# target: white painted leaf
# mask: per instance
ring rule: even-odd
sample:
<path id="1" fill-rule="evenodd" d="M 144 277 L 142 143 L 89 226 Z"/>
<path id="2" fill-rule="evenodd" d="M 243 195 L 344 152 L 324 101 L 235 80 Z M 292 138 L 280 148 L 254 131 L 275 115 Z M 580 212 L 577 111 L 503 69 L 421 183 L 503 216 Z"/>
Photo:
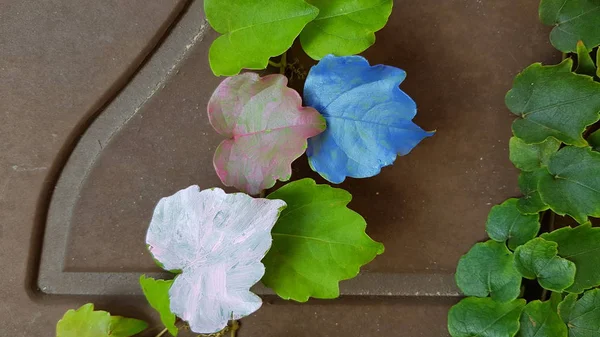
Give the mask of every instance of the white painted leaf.
<path id="1" fill-rule="evenodd" d="M 200 191 L 199 186 L 192 186 L 169 197 L 161 199 L 155 210 L 147 234 L 146 241 L 154 258 L 163 265 L 166 270 L 182 270 L 176 278 L 169 292 L 171 311 L 187 322 L 195 333 L 212 333 L 222 330 L 230 319 L 239 319 L 252 313 L 259 309 L 262 303 L 261 299 L 249 290 L 264 275 L 264 267 L 261 262 L 272 242 L 271 231 L 282 209 L 286 207 L 285 201 L 277 200 L 255 199 L 243 193 L 227 194 L 218 188 Z"/>

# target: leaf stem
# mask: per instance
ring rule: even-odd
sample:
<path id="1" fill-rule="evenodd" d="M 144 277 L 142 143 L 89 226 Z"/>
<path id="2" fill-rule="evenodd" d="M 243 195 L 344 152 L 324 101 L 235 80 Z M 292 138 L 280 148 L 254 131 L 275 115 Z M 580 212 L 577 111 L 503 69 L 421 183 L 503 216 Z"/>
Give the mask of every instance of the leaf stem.
<path id="1" fill-rule="evenodd" d="M 230 329 L 231 334 L 229 335 L 232 337 L 236 337 L 237 330 L 239 329 L 239 325 L 238 321 L 233 320 L 231 324 Z"/>
<path id="2" fill-rule="evenodd" d="M 286 52 L 281 56 L 280 65 L 280 74 L 285 75 L 286 70 L 287 66 L 287 52 Z"/>
<path id="3" fill-rule="evenodd" d="M 279 68 L 279 72 L 280 74 L 285 75 L 286 70 L 288 65 L 287 62 L 287 51 L 286 53 L 282 54 L 279 62 L 276 62 L 272 60 L 269 60 L 268 64 L 273 67 Z"/>
<path id="4" fill-rule="evenodd" d="M 160 337 L 164 335 L 168 330 L 169 329 L 165 328 L 160 332 L 159 331 L 159 335 L 158 333 L 155 337 Z"/>

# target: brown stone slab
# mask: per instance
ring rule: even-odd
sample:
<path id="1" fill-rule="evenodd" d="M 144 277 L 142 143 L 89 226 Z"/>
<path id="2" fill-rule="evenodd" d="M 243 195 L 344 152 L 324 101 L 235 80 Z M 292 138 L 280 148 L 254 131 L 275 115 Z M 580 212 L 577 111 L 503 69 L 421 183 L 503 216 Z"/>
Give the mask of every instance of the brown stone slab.
<path id="1" fill-rule="evenodd" d="M 144 59 L 154 48 L 183 7 L 184 2 L 177 0 L 139 0 L 117 1 L 71 0 L 32 1 L 26 0 L 0 0 L 0 262 L 3 272 L 0 282 L 0 337 L 54 336 L 54 325 L 67 308 L 74 306 L 76 299 L 52 301 L 37 290 L 37 273 L 49 194 L 52 190 L 57 172 L 84 125 L 127 81 Z"/>
<path id="2" fill-rule="evenodd" d="M 342 283 L 341 293 L 347 295 L 412 296 L 459 296 L 452 275 L 458 259 L 473 243 L 485 237 L 483 226 L 489 207 L 517 193 L 515 171 L 508 159 L 506 146 L 513 117 L 503 106 L 503 97 L 515 73 L 522 68 L 517 58 L 526 59 L 527 53 L 499 52 L 490 39 L 472 45 L 473 36 L 512 34 L 512 43 L 527 43 L 498 13 L 511 11 L 507 5 L 486 9 L 485 5 L 465 6 L 445 2 L 438 10 L 448 14 L 444 22 L 437 22 L 428 17 L 423 5 L 408 5 L 405 12 L 396 10 L 387 28 L 378 34 L 378 43 L 364 54 L 374 63 L 391 64 L 407 70 L 408 78 L 402 86 L 418 103 L 420 111 L 417 120 L 425 129 L 438 129 L 437 135 L 425 141 L 408 156 L 399 158 L 394 166 L 385 168 L 381 174 L 371 179 L 350 179 L 341 185 L 355 195 L 351 207 L 363 214 L 369 223 L 368 232 L 387 246 L 386 253 L 367 266 L 357 279 Z M 190 10 L 136 76 L 120 94 L 85 131 L 69 159 L 57 184 L 49 211 L 44 247 L 39 286 L 45 293 L 103 295 L 140 294 L 137 282 L 140 272 L 159 272 L 146 250 L 143 236 L 157 200 L 193 183 L 205 188 L 222 186 L 212 167 L 213 152 L 221 139 L 209 125 L 205 110 L 208 99 L 221 79 L 212 76 L 207 61 L 208 49 L 216 34 L 209 30 L 199 10 Z M 309 176 L 326 183 L 310 170 L 303 156 L 296 162 L 294 179 Z M 289 57 L 298 56 L 308 69 L 307 59 L 297 47 Z M 474 11 L 482 13 L 466 25 L 463 19 Z M 270 294 L 265 288 L 256 287 L 258 294 Z M 477 23 L 482 25 L 476 34 L 472 26 Z M 546 46 L 545 40 L 541 39 L 537 46 Z M 65 267 L 58 271 L 55 266 L 62 263 Z M 412 12 L 425 14 L 416 17 Z"/>
<path id="3" fill-rule="evenodd" d="M 148 319 L 157 326 L 157 317 L 140 297 L 137 282 L 140 272 L 159 273 L 144 248 L 144 234 L 157 199 L 195 183 L 206 188 L 221 185 L 212 168 L 212 152 L 221 139 L 209 126 L 205 114 L 206 101 L 220 80 L 211 75 L 207 62 L 207 48 L 216 35 L 202 22 L 201 3 L 193 1 L 168 34 L 163 33 L 182 7 L 182 2 L 138 3 L 46 2 L 11 1 L 0 7 L 0 177 L 0 261 L 11 273 L 0 282 L 0 316 L 8 321 L 0 327 L 0 336 L 48 336 L 64 310 L 92 301 L 113 313 Z M 516 173 L 508 161 L 507 145 L 513 116 L 504 107 L 503 98 L 516 73 L 532 62 L 560 59 L 548 42 L 548 29 L 537 22 L 537 1 L 523 1 L 517 6 L 512 1 L 426 0 L 418 2 L 396 1 L 390 24 L 377 35 L 378 43 L 364 54 L 371 62 L 395 65 L 408 71 L 408 77 L 401 87 L 418 102 L 417 124 L 439 132 L 373 179 L 351 179 L 340 186 L 355 195 L 351 207 L 367 218 L 369 235 L 386 244 L 386 253 L 367 266 L 357 279 L 341 283 L 342 294 L 351 295 L 335 301 L 311 301 L 302 305 L 277 300 L 261 287 L 256 289 L 267 302 L 261 310 L 245 320 L 241 336 L 375 336 L 380 335 L 445 336 L 446 311 L 456 300 L 452 274 L 459 257 L 476 241 L 484 238 L 484 221 L 491 206 L 516 193 Z M 307 166 L 304 156 L 294 164 L 294 179 L 310 176 L 323 183 Z M 308 64 L 298 47 L 290 54 Z M 135 74 L 145 54 L 152 53 Z"/>

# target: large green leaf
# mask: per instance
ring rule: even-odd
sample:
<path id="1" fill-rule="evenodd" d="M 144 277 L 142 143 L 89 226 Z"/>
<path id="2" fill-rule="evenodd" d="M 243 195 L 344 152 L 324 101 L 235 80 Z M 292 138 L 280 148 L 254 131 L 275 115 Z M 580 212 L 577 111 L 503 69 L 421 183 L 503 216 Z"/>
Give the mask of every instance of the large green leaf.
<path id="1" fill-rule="evenodd" d="M 581 293 L 585 290 L 600 285 L 600 228 L 594 228 L 589 224 L 585 224 L 574 228 L 566 227 L 542 235 L 541 237 L 546 240 L 558 243 L 558 255 L 575 263 L 576 267 L 575 282 L 565 291 L 573 293 Z"/>
<path id="2" fill-rule="evenodd" d="M 539 181 L 541 177 L 547 174 L 547 170 L 544 168 L 531 172 L 521 172 L 518 179 L 518 184 L 520 189 L 523 194 L 523 197 L 519 199 L 517 206 L 520 211 L 525 214 L 536 214 L 549 208 L 549 206 L 542 201 L 538 188 Z"/>
<path id="3" fill-rule="evenodd" d="M 513 122 L 513 133 L 527 143 L 541 143 L 549 137 L 553 137 L 567 144 L 579 146 L 584 146 L 588 143 L 583 139 L 582 134 L 585 128 L 599 120 L 600 102 L 600 83 L 594 82 L 591 77 L 572 73 L 572 60 L 568 59 L 558 65 L 552 66 L 543 66 L 538 63 L 531 65 L 516 77 L 512 88 L 506 96 L 506 104 L 513 113 L 521 117 Z"/>
<path id="4" fill-rule="evenodd" d="M 600 153 L 593 151 L 589 147 L 581 148 L 567 146 L 551 157 L 548 167 L 548 172 L 540 178 L 538 189 L 543 202 L 549 205 L 554 212 L 561 215 L 568 214 L 580 223 L 586 223 L 589 216 L 600 217 Z"/>
<path id="5" fill-rule="evenodd" d="M 173 280 L 158 280 L 142 275 L 139 281 L 145 296 L 150 305 L 159 313 L 161 321 L 171 335 L 176 336 L 178 335 L 178 329 L 175 325 L 176 317 L 171 311 L 170 307 L 169 290 L 173 284 Z"/>
<path id="6" fill-rule="evenodd" d="M 308 24 L 299 36 L 303 48 L 308 55 L 314 59 L 318 60 L 329 54 L 340 56 L 354 55 L 362 52 L 375 43 L 375 32 L 384 27 L 391 13 L 393 5 L 393 0 L 306 0 L 311 4 L 319 8 L 320 12 L 316 19 Z"/>
<path id="7" fill-rule="evenodd" d="M 491 240 L 486 242 L 477 244 L 465 255 L 459 261 L 455 277 L 458 286 L 465 295 L 470 296 L 485 297 L 489 295 L 495 300 L 503 302 L 510 301 L 517 298 L 520 294 L 521 276 L 514 266 L 514 256 L 507 248 L 504 243 L 499 243 Z"/>
<path id="8" fill-rule="evenodd" d="M 486 230 L 490 238 L 501 243 L 508 241 L 509 248 L 513 250 L 535 237 L 540 229 L 539 214 L 532 214 L 528 215 L 521 213 L 517 207 L 518 199 L 510 198 L 500 205 L 494 206 L 489 213 L 486 225 Z"/>
<path id="9" fill-rule="evenodd" d="M 537 278 L 539 283 L 543 288 L 557 292 L 561 292 L 573 284 L 576 272 L 576 268 L 574 263 L 566 259 L 557 256 L 558 250 L 558 244 L 552 241 L 548 241 L 541 238 L 536 238 L 517 248 L 515 252 L 515 267 L 525 278 L 532 279 Z"/>
<path id="10" fill-rule="evenodd" d="M 57 324 L 56 329 L 56 337 L 129 337 L 139 333 L 146 329 L 147 325 L 144 321 L 118 316 L 111 316 L 107 311 L 94 311 L 94 304 L 88 303 L 76 310 L 68 310 Z"/>
<path id="11" fill-rule="evenodd" d="M 520 318 L 520 337 L 567 337 L 568 332 L 566 326 L 558 315 L 554 310 L 550 301 L 542 302 L 537 300 L 529 303 L 525 306 Z"/>
<path id="12" fill-rule="evenodd" d="M 308 22 L 312 21 L 318 14 L 318 9 L 302 0 L 268 1 L 262 0 L 245 0 L 235 1 L 213 0 L 204 0 L 204 7 L 208 21 L 215 31 L 223 34 L 214 41 L 209 52 L 210 66 L 215 75 L 223 75 L 230 76 L 238 74 L 242 69 L 265 69 L 270 57 L 281 55 L 290 48 L 293 42 Z"/>
<path id="13" fill-rule="evenodd" d="M 539 9 L 540 20 L 545 24 L 555 26 L 551 33 L 550 38 L 553 45 L 558 49 L 564 52 L 575 52 L 577 41 L 582 40 L 588 48 L 592 48 L 600 44 L 600 2 L 597 0 L 542 0 Z"/>
<path id="14" fill-rule="evenodd" d="M 266 286 L 271 288 L 282 298 L 305 302 L 309 297 L 320 298 L 334 298 L 339 296 L 339 281 L 355 277 L 359 272 L 360 267 L 369 262 L 384 251 L 383 245 L 372 240 L 365 232 L 366 222 L 360 215 L 346 207 L 352 196 L 344 190 L 331 187 L 327 185 L 318 185 L 311 179 L 303 179 L 287 184 L 269 195 L 268 199 L 279 199 L 285 201 L 288 206 L 282 213 L 272 232 L 273 244 L 263 261 L 266 271 L 262 281 Z"/>
<path id="15" fill-rule="evenodd" d="M 561 143 L 553 137 L 549 137 L 543 142 L 535 144 L 529 144 L 516 137 L 512 137 L 509 143 L 510 155 L 510 159 L 516 167 L 523 171 L 535 171 L 535 170 L 546 166 L 551 155 L 558 151 Z"/>
<path id="16" fill-rule="evenodd" d="M 569 332 L 569 337 L 598 337 L 600 334 L 600 289 L 595 289 L 585 292 L 582 298 L 573 303 L 573 300 L 577 298 L 573 296 L 569 297 L 568 304 L 559 306 L 561 309 L 561 316 L 568 326 Z M 566 298 L 564 302 L 568 302 Z"/>
<path id="17" fill-rule="evenodd" d="M 448 329 L 452 337 L 513 337 L 519 329 L 520 324 L 519 318 L 525 306 L 526 302 L 523 298 L 506 303 L 497 302 L 490 298 L 480 298 L 470 297 L 462 300 L 450 309 L 448 316 Z"/>
<path id="18" fill-rule="evenodd" d="M 576 71 L 577 73 L 592 76 L 596 75 L 596 67 L 594 63 L 590 54 L 591 51 L 587 49 L 583 42 L 579 41 L 577 44 L 577 57 L 578 63 Z"/>

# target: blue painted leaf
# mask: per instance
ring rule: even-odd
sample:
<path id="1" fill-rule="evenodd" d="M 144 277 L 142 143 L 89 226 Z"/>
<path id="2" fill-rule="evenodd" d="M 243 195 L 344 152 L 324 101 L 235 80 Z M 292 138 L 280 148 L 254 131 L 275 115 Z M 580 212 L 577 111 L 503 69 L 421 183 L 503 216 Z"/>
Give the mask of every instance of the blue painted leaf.
<path id="1" fill-rule="evenodd" d="M 433 135 L 433 131 L 428 133 L 412 122 L 416 112 L 416 103 L 397 86 L 407 77 L 403 70 L 394 67 L 382 65 L 370 66 L 365 58 L 358 56 L 337 57 L 328 55 L 312 68 L 306 80 L 304 91 L 304 103 L 318 110 L 327 121 L 327 128 L 325 132 L 309 140 L 307 152 L 311 168 L 332 183 L 341 183 L 346 177 L 363 178 L 375 176 L 380 172 L 382 167 L 391 165 L 398 155 L 406 155 L 423 139 Z"/>

